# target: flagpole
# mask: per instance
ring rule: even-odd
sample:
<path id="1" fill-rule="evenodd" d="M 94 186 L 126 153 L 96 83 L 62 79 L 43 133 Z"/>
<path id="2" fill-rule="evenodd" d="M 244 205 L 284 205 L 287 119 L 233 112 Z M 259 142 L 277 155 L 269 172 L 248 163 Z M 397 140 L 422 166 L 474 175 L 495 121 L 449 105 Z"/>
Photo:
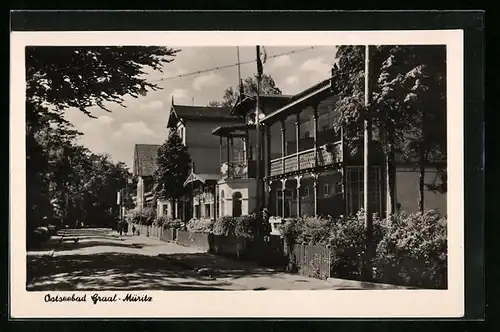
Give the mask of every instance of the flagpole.
<path id="1" fill-rule="evenodd" d="M 260 57 L 260 46 L 258 45 L 256 46 L 257 66 L 257 80 L 256 103 L 256 114 L 255 118 L 256 124 L 256 148 L 257 152 L 256 169 L 256 177 L 257 181 L 256 186 L 256 204 L 257 212 L 260 212 L 261 181 L 260 176 L 260 166 L 261 162 L 260 161 L 261 157 L 260 144 L 260 127 L 259 110 L 260 102 L 259 98 L 261 81 L 262 71 L 262 65 Z"/>
<path id="2" fill-rule="evenodd" d="M 237 63 L 238 79 L 238 83 L 240 94 L 240 98 L 242 98 L 241 93 L 243 93 L 243 87 L 242 83 L 241 74 L 240 57 L 239 46 L 237 46 Z"/>

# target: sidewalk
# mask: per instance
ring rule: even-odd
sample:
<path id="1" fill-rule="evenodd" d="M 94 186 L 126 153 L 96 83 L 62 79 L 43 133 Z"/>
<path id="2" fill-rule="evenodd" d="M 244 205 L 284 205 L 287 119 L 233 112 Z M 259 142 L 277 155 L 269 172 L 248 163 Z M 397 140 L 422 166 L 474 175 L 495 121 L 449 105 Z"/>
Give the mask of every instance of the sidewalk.
<path id="1" fill-rule="evenodd" d="M 333 278 L 326 280 L 322 280 L 285 272 L 281 269 L 260 267 L 256 263 L 247 261 L 239 261 L 205 252 L 198 251 L 190 252 L 189 248 L 177 244 L 164 242 L 158 239 L 136 236 L 136 238 L 142 238 L 141 241 L 146 241 L 152 243 L 165 243 L 167 246 L 163 248 L 170 248 L 169 252 L 162 252 L 158 256 L 174 265 L 187 270 L 193 270 L 203 268 L 208 268 L 213 272 L 214 276 L 219 282 L 223 282 L 228 289 L 241 290 L 245 289 L 250 290 L 262 290 L 266 289 L 289 290 L 305 290 L 309 289 L 322 290 L 367 290 L 371 289 L 375 290 L 388 289 L 408 289 L 406 287 L 383 284 Z"/>

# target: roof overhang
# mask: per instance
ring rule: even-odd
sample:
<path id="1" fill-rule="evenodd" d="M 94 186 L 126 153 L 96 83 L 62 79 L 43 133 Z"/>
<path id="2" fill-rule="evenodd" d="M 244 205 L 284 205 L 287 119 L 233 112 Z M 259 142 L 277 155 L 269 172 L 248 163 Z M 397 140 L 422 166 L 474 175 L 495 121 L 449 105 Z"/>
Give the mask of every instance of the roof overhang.
<path id="1" fill-rule="evenodd" d="M 255 129 L 255 125 L 251 124 L 240 124 L 242 125 L 224 126 L 220 126 L 213 130 L 212 133 L 213 135 L 223 137 L 245 137 L 247 131 Z"/>
<path id="2" fill-rule="evenodd" d="M 264 117 L 261 122 L 265 124 L 269 124 L 274 122 L 277 120 L 287 116 L 291 113 L 295 112 L 298 108 L 315 102 L 319 99 L 324 98 L 332 94 L 332 78 L 323 81 L 305 90 L 294 96 L 291 102 Z"/>
<path id="3" fill-rule="evenodd" d="M 209 182 L 216 182 L 219 180 L 219 176 L 214 174 L 201 174 L 191 173 L 185 181 L 183 185 L 184 187 L 191 183 L 200 182 L 204 184 L 208 183 Z"/>
<path id="4" fill-rule="evenodd" d="M 178 117 L 178 116 L 173 105 L 172 105 L 169 116 L 167 122 L 167 126 L 168 128 L 172 128 L 177 126 L 178 122 L 182 122 L 182 119 Z"/>

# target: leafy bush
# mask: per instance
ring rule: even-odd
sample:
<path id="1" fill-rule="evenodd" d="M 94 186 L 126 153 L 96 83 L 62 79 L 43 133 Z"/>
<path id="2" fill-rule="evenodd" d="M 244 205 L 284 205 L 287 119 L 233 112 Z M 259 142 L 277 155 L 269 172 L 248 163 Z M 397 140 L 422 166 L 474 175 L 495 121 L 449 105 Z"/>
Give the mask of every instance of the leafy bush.
<path id="1" fill-rule="evenodd" d="M 400 213 L 385 221 L 383 227 L 384 237 L 378 244 L 374 266 L 376 270 L 376 278 L 384 282 L 427 288 L 447 288 L 447 220 L 439 215 L 436 211 L 430 210 L 423 213 Z"/>
<path id="2" fill-rule="evenodd" d="M 185 224 L 182 220 L 178 219 L 171 219 L 167 218 L 163 224 L 163 228 L 166 229 L 173 229 L 184 230 L 186 229 L 186 225 Z"/>
<path id="3" fill-rule="evenodd" d="M 152 225 L 155 220 L 156 216 L 156 211 L 152 208 L 146 208 L 141 211 L 135 211 L 132 216 L 132 222 L 138 224 L 144 225 L 148 225 L 148 226 Z"/>
<path id="4" fill-rule="evenodd" d="M 396 284 L 430 288 L 446 288 L 447 251 L 446 234 L 446 219 L 441 217 L 437 212 L 430 210 L 423 214 L 419 213 L 408 214 L 404 213 L 394 215 L 389 219 L 374 218 L 373 240 L 376 247 L 376 254 L 372 262 L 375 273 L 374 277 L 378 281 Z M 364 214 L 361 210 L 357 215 L 340 217 L 335 219 L 329 218 L 300 218 L 288 220 L 280 226 L 280 231 L 289 246 L 289 251 L 293 258 L 293 245 L 301 243 L 312 245 L 319 245 L 330 246 L 331 254 L 331 272 L 335 277 L 360 279 L 365 258 L 366 240 Z"/>
<path id="5" fill-rule="evenodd" d="M 269 231 L 262 219 L 259 215 L 254 213 L 254 214 L 237 217 L 224 216 L 215 221 L 213 225 L 213 233 L 216 235 L 235 236 L 239 237 L 252 238 L 259 236 L 268 235 Z"/>
<path id="6" fill-rule="evenodd" d="M 187 232 L 188 231 L 194 233 L 211 233 L 213 228 L 214 222 L 213 220 L 209 219 L 200 219 L 192 218 L 186 225 Z"/>
<path id="7" fill-rule="evenodd" d="M 226 235 L 224 236 L 234 235 L 234 231 L 237 217 L 227 216 L 222 216 L 215 221 L 213 227 L 213 234 L 218 235 Z"/>
<path id="8" fill-rule="evenodd" d="M 154 223 L 156 227 L 157 226 L 161 227 L 165 224 L 164 223 L 168 221 L 168 218 L 164 216 L 161 216 L 157 218 Z"/>

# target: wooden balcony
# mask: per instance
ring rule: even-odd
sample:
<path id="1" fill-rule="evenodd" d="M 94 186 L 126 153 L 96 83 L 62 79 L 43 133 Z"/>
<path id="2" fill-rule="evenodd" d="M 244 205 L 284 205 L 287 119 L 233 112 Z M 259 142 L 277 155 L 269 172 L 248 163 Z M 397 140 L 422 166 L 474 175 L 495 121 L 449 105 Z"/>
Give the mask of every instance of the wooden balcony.
<path id="1" fill-rule="evenodd" d="M 341 141 L 336 142 L 325 144 L 317 148 L 317 153 L 314 148 L 287 155 L 287 156 L 271 160 L 270 171 L 270 176 L 274 176 L 302 170 L 311 170 L 315 167 L 319 167 L 331 165 L 342 161 L 341 148 Z M 317 164 L 315 163 L 317 158 Z"/>

